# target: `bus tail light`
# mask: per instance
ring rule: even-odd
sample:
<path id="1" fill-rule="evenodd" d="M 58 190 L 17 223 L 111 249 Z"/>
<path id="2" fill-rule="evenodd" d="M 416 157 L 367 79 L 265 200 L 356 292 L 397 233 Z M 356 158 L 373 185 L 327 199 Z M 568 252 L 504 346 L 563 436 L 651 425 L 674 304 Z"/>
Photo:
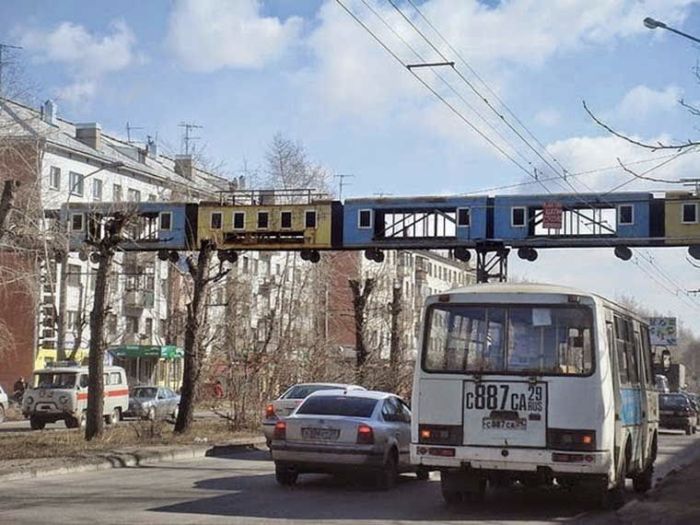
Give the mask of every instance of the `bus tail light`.
<path id="1" fill-rule="evenodd" d="M 562 429 L 549 429 L 547 433 L 547 446 L 552 449 L 576 451 L 592 451 L 596 450 L 596 434 L 594 430 Z"/>
<path id="2" fill-rule="evenodd" d="M 359 424 L 357 431 L 357 444 L 373 444 L 374 440 L 373 429 L 369 426 L 365 424 Z"/>
<path id="3" fill-rule="evenodd" d="M 286 421 L 278 421 L 275 425 L 274 429 L 273 438 L 275 440 L 282 440 L 282 441 L 286 440 Z"/>
<path id="4" fill-rule="evenodd" d="M 424 444 L 457 445 L 462 445 L 463 437 L 463 428 L 459 425 L 431 425 L 419 424 L 419 443 Z"/>

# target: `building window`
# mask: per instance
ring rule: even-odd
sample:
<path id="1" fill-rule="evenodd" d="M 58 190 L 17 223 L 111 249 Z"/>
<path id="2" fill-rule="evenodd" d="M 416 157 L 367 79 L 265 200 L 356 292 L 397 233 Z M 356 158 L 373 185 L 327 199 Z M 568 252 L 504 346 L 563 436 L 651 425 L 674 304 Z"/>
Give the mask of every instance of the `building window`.
<path id="1" fill-rule="evenodd" d="M 69 172 L 69 187 L 71 195 L 79 196 L 83 196 L 84 188 L 84 176 L 81 174 L 73 172 Z"/>
<path id="2" fill-rule="evenodd" d="M 698 222 L 697 203 L 682 203 L 682 223 L 687 224 L 693 224 Z"/>
<path id="3" fill-rule="evenodd" d="M 314 210 L 307 210 L 305 213 L 305 228 L 316 228 L 317 221 L 316 218 L 316 211 Z"/>
<path id="4" fill-rule="evenodd" d="M 634 222 L 634 210 L 632 205 L 620 205 L 618 208 L 618 225 L 632 225 Z"/>
<path id="5" fill-rule="evenodd" d="M 269 220 L 269 213 L 267 212 L 258 212 L 257 219 L 257 225 L 258 229 L 266 229 L 268 228 Z"/>
<path id="6" fill-rule="evenodd" d="M 153 319 L 151 318 L 146 318 L 145 321 L 145 334 L 148 339 L 152 338 L 153 332 Z"/>
<path id="7" fill-rule="evenodd" d="M 81 282 L 81 266 L 73 264 L 68 264 L 67 269 L 67 278 L 66 283 L 70 286 L 80 286 Z"/>
<path id="8" fill-rule="evenodd" d="M 93 179 L 92 184 L 92 193 L 93 199 L 98 201 L 102 200 L 103 188 L 103 184 L 102 180 L 98 179 Z"/>
<path id="9" fill-rule="evenodd" d="M 370 229 L 372 226 L 372 210 L 368 209 L 358 210 L 358 229 Z"/>
<path id="10" fill-rule="evenodd" d="M 133 202 L 140 202 L 141 200 L 141 193 L 139 190 L 133 189 L 128 189 L 127 195 L 128 201 Z"/>
<path id="11" fill-rule="evenodd" d="M 49 186 L 51 189 L 58 190 L 60 189 L 61 175 L 61 171 L 59 167 L 51 166 L 49 174 Z"/>
<path id="12" fill-rule="evenodd" d="M 162 212 L 159 214 L 160 224 L 160 230 L 166 230 L 168 231 L 172 229 L 172 212 Z"/>
<path id="13" fill-rule="evenodd" d="M 80 232 L 84 230 L 84 215 L 81 213 L 72 213 L 71 216 L 71 231 L 76 231 Z"/>
<path id="14" fill-rule="evenodd" d="M 122 186 L 119 184 L 113 184 L 113 200 L 114 202 L 118 202 L 122 201 L 123 195 L 122 190 Z"/>
<path id="15" fill-rule="evenodd" d="M 234 212 L 233 217 L 233 227 L 234 229 L 243 230 L 245 227 L 245 212 Z"/>
<path id="16" fill-rule="evenodd" d="M 154 194 L 149 194 L 148 197 L 148 201 L 153 202 L 157 200 L 157 196 Z"/>
<path id="17" fill-rule="evenodd" d="M 126 316 L 125 321 L 126 319 L 126 333 L 131 334 L 137 334 L 139 325 L 139 318 L 134 316 Z"/>
<path id="18" fill-rule="evenodd" d="M 470 227 L 470 208 L 457 208 L 457 227 Z"/>
<path id="19" fill-rule="evenodd" d="M 222 228 L 222 212 L 211 212 L 210 225 L 211 229 L 217 229 L 217 230 Z"/>
<path id="20" fill-rule="evenodd" d="M 280 222 L 281 228 L 286 229 L 291 229 L 292 227 L 292 212 L 290 211 L 282 211 L 280 215 Z"/>
<path id="21" fill-rule="evenodd" d="M 522 207 L 513 207 L 511 210 L 511 227 L 524 227 L 526 224 L 525 216 L 526 208 Z"/>

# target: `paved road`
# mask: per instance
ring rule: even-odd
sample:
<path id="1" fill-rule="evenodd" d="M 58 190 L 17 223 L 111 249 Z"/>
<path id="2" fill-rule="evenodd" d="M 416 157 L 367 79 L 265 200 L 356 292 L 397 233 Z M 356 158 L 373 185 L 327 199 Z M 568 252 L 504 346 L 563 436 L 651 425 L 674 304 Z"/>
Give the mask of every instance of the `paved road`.
<path id="1" fill-rule="evenodd" d="M 451 511 L 442 503 L 437 475 L 426 483 L 405 474 L 396 490 L 388 492 L 378 492 L 351 481 L 316 475 L 302 476 L 296 487 L 282 488 L 274 482 L 273 467 L 266 452 L 255 451 L 224 458 L 213 458 L 91 473 L 59 476 L 16 482 L 4 487 L 0 499 L 0 523 L 32 524 L 50 521 L 54 523 L 146 523 L 151 524 L 242 523 L 251 524 L 274 523 L 290 520 L 295 523 L 344 523 L 351 520 L 367 523 L 406 523 L 463 522 L 467 520 L 487 521 L 491 523 L 537 523 L 581 519 L 590 507 L 590 503 L 576 495 L 559 489 L 525 490 L 510 489 L 490 492 L 486 506 Z M 681 461 L 686 462 L 700 455 L 700 438 L 665 434 L 663 438 L 659 469 L 662 474 Z M 593 522 L 605 518 L 599 512 L 585 515 Z"/>

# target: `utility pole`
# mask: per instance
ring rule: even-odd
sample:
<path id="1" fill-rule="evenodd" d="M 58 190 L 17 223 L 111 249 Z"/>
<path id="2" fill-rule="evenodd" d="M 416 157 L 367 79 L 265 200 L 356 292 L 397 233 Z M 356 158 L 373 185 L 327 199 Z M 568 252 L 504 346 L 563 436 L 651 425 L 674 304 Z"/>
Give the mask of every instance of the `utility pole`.
<path id="1" fill-rule="evenodd" d="M 4 95 L 3 76 L 3 69 L 4 65 L 12 63 L 12 61 L 4 59 L 3 55 L 5 50 L 12 49 L 19 50 L 23 47 L 6 44 L 0 43 L 0 96 Z"/>
<path id="2" fill-rule="evenodd" d="M 203 128 L 203 126 L 188 122 L 181 122 L 178 127 L 184 128 L 183 144 L 184 154 L 189 156 L 190 152 L 190 144 L 192 141 L 200 139 L 200 137 L 195 137 L 190 134 L 193 129 L 199 129 Z"/>
<path id="3" fill-rule="evenodd" d="M 352 174 L 337 174 L 333 176 L 339 179 L 339 191 L 338 200 L 342 200 L 343 187 L 350 185 L 350 183 L 346 183 L 345 180 L 347 178 L 353 178 L 356 176 Z"/>

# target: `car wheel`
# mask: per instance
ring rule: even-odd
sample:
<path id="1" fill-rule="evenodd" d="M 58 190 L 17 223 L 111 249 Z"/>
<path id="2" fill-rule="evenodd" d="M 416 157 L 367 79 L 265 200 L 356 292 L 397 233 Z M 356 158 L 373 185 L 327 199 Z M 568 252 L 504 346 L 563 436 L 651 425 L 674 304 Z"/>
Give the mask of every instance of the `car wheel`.
<path id="1" fill-rule="evenodd" d="M 291 486 L 295 484 L 298 478 L 298 472 L 295 470 L 288 467 L 276 465 L 275 470 L 275 475 L 277 483 L 284 486 Z"/>
<path id="2" fill-rule="evenodd" d="M 687 435 L 691 435 L 692 433 L 692 426 L 690 425 L 688 425 L 685 430 L 685 434 Z"/>
<path id="3" fill-rule="evenodd" d="M 107 422 L 110 426 L 111 425 L 115 424 L 120 421 L 121 417 L 120 416 L 120 410 L 117 408 L 115 408 L 112 413 L 108 418 Z"/>
<path id="4" fill-rule="evenodd" d="M 416 472 L 416 476 L 418 480 L 425 481 L 429 480 L 430 476 L 430 472 L 427 468 L 423 467 L 419 467 Z"/>
<path id="5" fill-rule="evenodd" d="M 389 453 L 386 461 L 382 470 L 377 473 L 376 484 L 378 489 L 383 490 L 389 490 L 395 486 L 398 478 L 398 463 L 396 450 L 392 449 Z"/>
<path id="6" fill-rule="evenodd" d="M 64 421 L 67 428 L 71 429 L 78 428 L 80 424 L 78 420 L 79 419 L 73 418 L 75 417 L 68 416 Z"/>
<path id="7" fill-rule="evenodd" d="M 39 430 L 44 429 L 46 422 L 38 417 L 34 416 L 30 417 L 30 428 L 33 430 Z"/>
<path id="8" fill-rule="evenodd" d="M 2 423 L 5 419 L 5 409 L 1 404 L 0 406 L 0 423 Z"/>

